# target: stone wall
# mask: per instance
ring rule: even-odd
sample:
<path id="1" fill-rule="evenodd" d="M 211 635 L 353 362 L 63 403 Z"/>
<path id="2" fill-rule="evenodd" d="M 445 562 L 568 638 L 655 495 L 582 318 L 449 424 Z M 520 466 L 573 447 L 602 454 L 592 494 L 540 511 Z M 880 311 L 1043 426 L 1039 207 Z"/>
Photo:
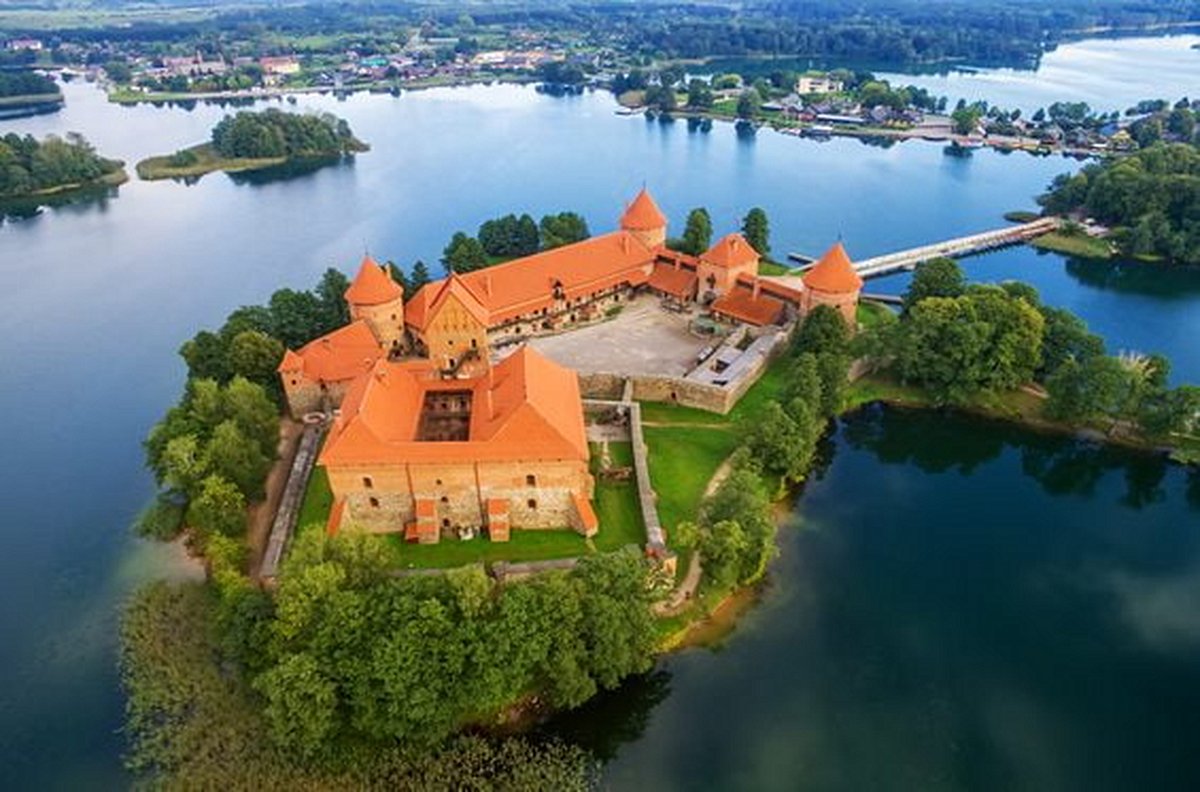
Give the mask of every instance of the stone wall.
<path id="1" fill-rule="evenodd" d="M 571 526 L 576 515 L 571 497 L 576 491 L 589 500 L 593 493 L 593 482 L 585 462 L 517 461 L 499 462 L 357 466 L 339 466 L 327 470 L 335 499 L 346 498 L 346 522 L 360 529 L 375 532 L 400 532 L 413 519 L 415 498 L 428 498 L 435 503 L 437 525 L 442 528 L 460 527 L 485 527 L 485 501 L 492 498 L 508 501 L 510 525 L 515 529 L 561 529 Z"/>
<path id="2" fill-rule="evenodd" d="M 315 412 L 324 412 L 340 405 L 352 380 L 340 381 L 323 385 L 318 382 L 305 378 L 301 375 L 283 374 L 282 381 L 285 395 L 291 415 L 298 420 L 308 413 Z"/>

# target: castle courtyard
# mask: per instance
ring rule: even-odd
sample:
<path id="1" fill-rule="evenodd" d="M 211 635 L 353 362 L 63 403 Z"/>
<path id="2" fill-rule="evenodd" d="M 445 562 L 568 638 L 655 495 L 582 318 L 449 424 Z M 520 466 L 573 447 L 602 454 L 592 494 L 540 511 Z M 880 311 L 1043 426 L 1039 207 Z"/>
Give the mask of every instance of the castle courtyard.
<path id="1" fill-rule="evenodd" d="M 692 334 L 688 328 L 690 314 L 663 310 L 658 296 L 644 295 L 624 306 L 620 314 L 615 317 L 590 326 L 575 328 L 560 334 L 531 339 L 529 344 L 555 362 L 582 372 L 599 372 L 632 375 L 657 375 L 681 377 L 697 365 L 697 356 L 704 349 L 719 343 L 719 337 L 705 338 Z"/>

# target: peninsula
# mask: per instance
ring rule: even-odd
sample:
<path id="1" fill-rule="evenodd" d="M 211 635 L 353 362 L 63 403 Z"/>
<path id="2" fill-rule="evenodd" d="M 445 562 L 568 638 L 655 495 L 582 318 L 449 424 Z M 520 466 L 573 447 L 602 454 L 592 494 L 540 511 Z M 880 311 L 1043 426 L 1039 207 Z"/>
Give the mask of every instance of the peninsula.
<path id="1" fill-rule="evenodd" d="M 368 150 L 368 146 L 355 137 L 346 121 L 328 113 L 310 114 L 290 113 L 271 108 L 260 112 L 242 112 L 224 118 L 212 130 L 211 141 L 180 150 L 172 154 L 147 158 L 137 163 L 136 170 L 142 180 L 198 178 L 213 171 L 235 172 L 260 170 L 298 161 L 335 161 Z"/>
<path id="2" fill-rule="evenodd" d="M 28 202 L 51 197 L 65 197 L 75 192 L 98 186 L 116 186 L 128 180 L 122 161 L 105 158 L 97 154 L 91 144 L 77 133 L 70 133 L 64 138 L 52 134 L 39 141 L 30 135 L 21 136 L 14 133 L 9 133 L 0 138 L 0 205 Z"/>

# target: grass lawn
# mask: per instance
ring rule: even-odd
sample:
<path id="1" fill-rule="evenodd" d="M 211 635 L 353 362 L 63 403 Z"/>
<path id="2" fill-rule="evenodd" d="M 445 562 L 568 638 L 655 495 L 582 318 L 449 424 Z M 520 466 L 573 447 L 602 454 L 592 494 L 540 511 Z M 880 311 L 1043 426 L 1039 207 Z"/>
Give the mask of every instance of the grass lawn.
<path id="1" fill-rule="evenodd" d="M 1039 249 L 1052 251 L 1082 258 L 1104 260 L 1111 259 L 1113 255 L 1111 246 L 1108 240 L 1095 238 L 1082 233 L 1076 234 L 1066 234 L 1059 232 L 1053 232 L 1033 239 L 1029 244 Z"/>
<path id="2" fill-rule="evenodd" d="M 673 538 L 674 528 L 681 522 L 695 519 L 707 485 L 713 475 L 724 461 L 738 446 L 740 438 L 729 426 L 708 428 L 686 427 L 646 427 L 644 432 L 648 448 L 651 483 L 658 496 L 658 511 L 660 520 L 667 531 L 669 545 Z"/>
<path id="3" fill-rule="evenodd" d="M 868 329 L 895 322 L 898 318 L 896 312 L 890 307 L 882 303 L 867 301 L 861 301 L 858 306 L 856 315 L 859 324 Z"/>
<path id="4" fill-rule="evenodd" d="M 771 260 L 763 259 L 759 261 L 758 272 L 759 275 L 771 276 L 786 275 L 791 271 L 788 267 Z"/>
<path id="5" fill-rule="evenodd" d="M 584 537 L 568 529 L 556 530 L 514 530 L 508 543 L 494 543 L 482 536 L 469 541 L 443 540 L 437 544 L 425 545 L 407 543 L 400 534 L 381 535 L 391 551 L 398 568 L 448 568 L 483 562 L 508 561 L 531 561 L 582 556 L 590 552 Z"/>
<path id="6" fill-rule="evenodd" d="M 187 165 L 172 165 L 171 160 L 174 154 L 146 158 L 137 163 L 136 170 L 139 177 L 144 180 L 154 180 L 170 178 L 201 176 L 210 172 L 220 170 L 228 172 L 259 169 L 282 164 L 287 161 L 287 157 L 265 158 L 225 158 L 220 156 L 208 142 L 182 150 L 194 154 L 195 162 Z"/>
<path id="7" fill-rule="evenodd" d="M 300 509 L 297 521 L 297 533 L 313 525 L 323 530 L 328 521 L 329 516 L 333 503 L 333 498 L 327 474 L 323 467 L 315 467 L 310 477 Z"/>

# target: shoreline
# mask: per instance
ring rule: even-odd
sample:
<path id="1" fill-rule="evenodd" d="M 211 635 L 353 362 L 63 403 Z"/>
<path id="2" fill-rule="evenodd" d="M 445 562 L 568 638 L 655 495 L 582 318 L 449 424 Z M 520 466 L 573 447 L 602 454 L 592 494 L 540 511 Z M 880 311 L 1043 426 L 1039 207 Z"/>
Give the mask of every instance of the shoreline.
<path id="1" fill-rule="evenodd" d="M 368 145 L 357 142 L 345 152 L 296 156 L 289 156 L 262 158 L 223 158 L 213 150 L 211 143 L 206 142 L 187 147 L 175 153 L 148 157 L 139 161 L 134 168 L 141 181 L 157 181 L 171 179 L 198 179 L 210 173 L 217 172 L 233 173 L 264 170 L 297 162 L 330 160 L 330 162 L 370 150 Z M 175 155 L 185 152 L 191 154 L 195 160 L 191 164 L 177 166 L 170 164 Z"/>
<path id="2" fill-rule="evenodd" d="M 10 208 L 18 204 L 30 202 L 37 202 L 43 199 L 71 197 L 75 193 L 81 193 L 92 189 L 108 187 L 115 188 L 126 183 L 131 179 L 122 161 L 120 167 L 115 171 L 99 178 L 88 182 L 66 184 L 18 195 L 0 196 L 0 209 Z"/>

